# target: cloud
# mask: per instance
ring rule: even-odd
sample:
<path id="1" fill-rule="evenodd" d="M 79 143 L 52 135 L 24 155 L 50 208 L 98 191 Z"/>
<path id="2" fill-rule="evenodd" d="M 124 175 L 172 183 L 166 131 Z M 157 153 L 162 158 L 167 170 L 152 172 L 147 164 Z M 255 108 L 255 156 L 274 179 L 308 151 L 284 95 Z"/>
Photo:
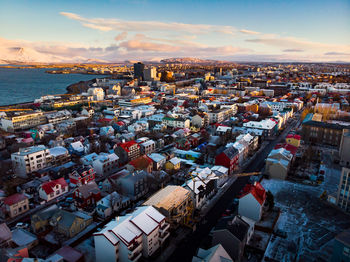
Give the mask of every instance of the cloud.
<path id="1" fill-rule="evenodd" d="M 234 27 L 230 26 L 213 25 L 203 24 L 190 24 L 174 22 L 146 21 L 132 21 L 120 19 L 92 18 L 86 18 L 74 13 L 66 12 L 60 12 L 60 14 L 70 19 L 78 21 L 84 26 L 87 27 L 103 31 L 108 31 L 113 30 L 121 32 L 138 32 L 155 31 L 182 32 L 194 34 L 220 33 L 224 34 L 233 35 L 238 30 Z"/>
<path id="2" fill-rule="evenodd" d="M 328 52 L 323 55 L 330 56 L 350 56 L 350 53 L 336 52 Z"/>
<path id="3" fill-rule="evenodd" d="M 256 35 L 261 33 L 259 32 L 253 31 L 244 29 L 241 29 L 240 32 L 244 34 L 252 35 Z"/>
<path id="4" fill-rule="evenodd" d="M 271 46 L 280 47 L 288 49 L 300 49 L 305 50 L 307 49 L 313 52 L 319 51 L 328 52 L 329 50 L 333 50 L 336 49 L 341 50 L 345 52 L 350 51 L 350 46 L 348 45 L 328 44 L 316 42 L 309 41 L 292 37 L 271 37 L 267 38 L 265 37 L 261 37 L 263 38 L 247 39 L 245 40 L 246 42 L 262 44 Z"/>
<path id="5" fill-rule="evenodd" d="M 124 31 L 124 32 L 121 33 L 117 35 L 114 39 L 115 41 L 119 41 L 123 40 L 127 38 L 128 33 Z"/>
<path id="6" fill-rule="evenodd" d="M 285 52 L 304 52 L 304 50 L 300 49 L 285 49 L 281 51 Z"/>

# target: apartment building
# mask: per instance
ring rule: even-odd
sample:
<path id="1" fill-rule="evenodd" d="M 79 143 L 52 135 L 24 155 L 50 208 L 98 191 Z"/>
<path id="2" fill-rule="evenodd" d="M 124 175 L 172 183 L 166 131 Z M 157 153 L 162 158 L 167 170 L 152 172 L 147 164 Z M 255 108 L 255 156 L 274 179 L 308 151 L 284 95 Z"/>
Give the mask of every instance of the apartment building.
<path id="1" fill-rule="evenodd" d="M 36 171 L 51 165 L 52 157 L 50 153 L 49 149 L 42 145 L 37 145 L 39 146 L 34 146 L 26 148 L 22 148 L 17 152 L 11 154 L 11 157 L 13 169 L 16 174 L 21 177 L 26 178 L 29 173 Z"/>
<path id="2" fill-rule="evenodd" d="M 9 112 L 6 117 L 1 118 L 0 125 L 1 129 L 8 132 L 14 132 L 27 129 L 38 126 L 39 125 L 45 124 L 47 123 L 47 119 L 43 112 L 25 113 L 19 114 L 17 113 Z"/>
<path id="3" fill-rule="evenodd" d="M 46 113 L 45 115 L 47 119 L 48 123 L 55 124 L 62 122 L 71 118 L 72 117 L 71 113 L 67 110 L 61 110 L 59 111 L 55 111 Z"/>
<path id="4" fill-rule="evenodd" d="M 337 205 L 345 211 L 349 213 L 350 213 L 350 169 L 348 168 L 343 167 L 342 169 L 342 173 L 339 184 L 337 198 Z"/>
<path id="5" fill-rule="evenodd" d="M 148 141 L 141 143 L 140 144 L 141 154 L 150 154 L 154 152 L 156 147 L 156 145 L 154 141 L 152 140 L 148 140 Z"/>
<path id="6" fill-rule="evenodd" d="M 233 108 L 229 107 L 227 108 L 215 109 L 208 113 L 209 119 L 209 123 L 218 123 L 222 122 L 235 114 L 236 111 L 237 113 L 237 107 Z"/>
<path id="7" fill-rule="evenodd" d="M 181 224 L 186 223 L 187 216 L 192 216 L 192 212 L 194 211 L 194 208 L 190 190 L 180 186 L 170 185 L 160 190 L 149 198 L 143 205 L 148 206 L 153 206 L 161 213 L 166 217 L 166 221 L 174 228 Z"/>
<path id="8" fill-rule="evenodd" d="M 167 117 L 169 116 L 162 118 L 162 124 L 166 125 L 167 127 L 178 128 L 190 128 L 190 121 L 191 120 L 180 117 Z"/>
<path id="9" fill-rule="evenodd" d="M 109 175 L 117 171 L 117 170 L 119 166 L 119 161 L 118 163 L 119 157 L 114 153 L 110 154 L 102 152 L 100 154 L 95 157 L 92 161 L 92 165 L 95 170 L 97 175 L 101 176 L 105 175 Z"/>
<path id="10" fill-rule="evenodd" d="M 121 262 L 128 261 L 136 262 L 143 256 L 147 258 L 153 255 L 162 245 L 169 236 L 169 224 L 165 222 L 165 217 L 152 206 L 143 206 L 137 208 L 133 213 L 117 218 L 106 225 L 101 231 L 94 234 L 94 238 L 96 254 L 96 261 L 110 262 L 119 261 Z"/>
<path id="11" fill-rule="evenodd" d="M 122 165 L 130 161 L 139 157 L 140 155 L 140 145 L 133 140 L 131 141 L 125 142 L 118 145 L 115 149 L 115 151 L 118 156 Z"/>

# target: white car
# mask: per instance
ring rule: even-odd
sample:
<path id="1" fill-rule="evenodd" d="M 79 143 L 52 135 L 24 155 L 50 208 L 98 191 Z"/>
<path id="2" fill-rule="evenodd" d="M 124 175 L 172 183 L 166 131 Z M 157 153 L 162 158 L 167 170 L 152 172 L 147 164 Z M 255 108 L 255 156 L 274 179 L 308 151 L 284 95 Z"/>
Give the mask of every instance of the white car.
<path id="1" fill-rule="evenodd" d="M 26 229 L 30 226 L 26 223 L 20 222 L 16 224 L 16 228 L 19 228 Z"/>

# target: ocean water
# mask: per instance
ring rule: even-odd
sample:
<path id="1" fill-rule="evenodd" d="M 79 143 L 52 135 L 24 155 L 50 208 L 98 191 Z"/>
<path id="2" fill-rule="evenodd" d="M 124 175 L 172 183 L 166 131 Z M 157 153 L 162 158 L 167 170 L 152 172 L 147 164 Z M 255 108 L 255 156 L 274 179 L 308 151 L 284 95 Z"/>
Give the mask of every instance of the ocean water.
<path id="1" fill-rule="evenodd" d="M 44 72 L 48 69 L 41 68 L 35 69 L 22 69 L 4 68 L 0 68 L 0 105 L 6 105 L 24 102 L 34 101 L 35 99 L 48 94 L 62 94 L 66 93 L 66 87 L 74 83 L 95 78 L 102 78 L 102 75 L 67 74 L 49 74 Z"/>

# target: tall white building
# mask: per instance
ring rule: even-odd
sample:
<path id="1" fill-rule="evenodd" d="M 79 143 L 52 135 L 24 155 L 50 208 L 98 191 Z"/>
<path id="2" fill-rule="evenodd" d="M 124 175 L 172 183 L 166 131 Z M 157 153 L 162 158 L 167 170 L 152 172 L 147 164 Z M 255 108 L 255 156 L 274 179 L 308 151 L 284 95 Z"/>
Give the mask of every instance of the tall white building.
<path id="1" fill-rule="evenodd" d="M 147 81 L 151 81 L 156 80 L 157 76 L 157 71 L 155 67 L 152 67 L 144 69 L 144 80 Z"/>
<path id="2" fill-rule="evenodd" d="M 88 91 L 88 95 L 93 96 L 93 100 L 98 101 L 104 100 L 105 94 L 103 89 L 101 88 L 95 87 L 97 88 L 89 88 Z"/>
<path id="3" fill-rule="evenodd" d="M 101 231 L 94 234 L 94 238 L 96 254 L 96 261 L 110 262 L 118 261 L 122 262 L 127 261 L 131 261 L 135 262 L 139 260 L 141 256 L 148 257 L 155 253 L 169 236 L 169 224 L 165 222 L 165 217 L 152 206 L 143 206 L 137 208 L 133 213 L 117 218 L 106 225 Z"/>
<path id="4" fill-rule="evenodd" d="M 42 145 L 37 145 L 39 146 L 34 146 L 26 148 L 22 148 L 17 152 L 11 154 L 12 166 L 14 171 L 18 176 L 26 178 L 29 173 L 39 170 L 46 167 L 51 163 L 52 159 L 49 149 Z"/>

